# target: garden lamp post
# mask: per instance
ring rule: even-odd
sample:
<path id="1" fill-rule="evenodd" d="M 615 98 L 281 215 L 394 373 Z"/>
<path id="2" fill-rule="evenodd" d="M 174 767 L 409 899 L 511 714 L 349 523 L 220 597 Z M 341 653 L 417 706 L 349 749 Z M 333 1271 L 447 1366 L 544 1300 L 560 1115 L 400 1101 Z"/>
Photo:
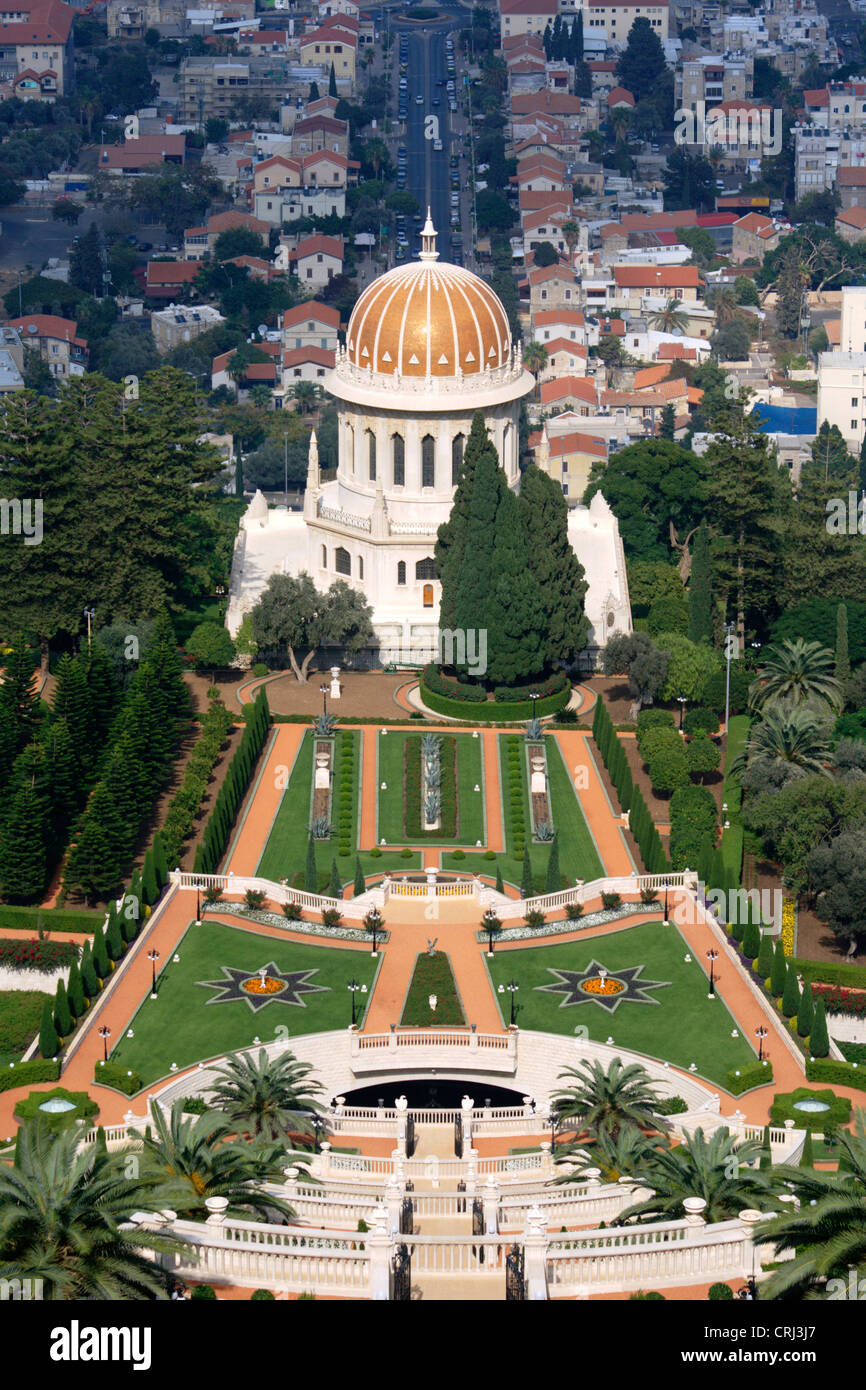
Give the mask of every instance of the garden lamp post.
<path id="1" fill-rule="evenodd" d="M 351 1023 L 353 1027 L 356 1025 L 356 1011 L 355 996 L 361 987 L 359 983 L 354 977 L 347 986 L 351 996 Z"/>
<path id="2" fill-rule="evenodd" d="M 323 698 L 323 717 L 327 714 L 326 702 L 328 690 L 327 684 L 323 684 L 318 688 Z"/>
<path id="3" fill-rule="evenodd" d="M 683 722 L 684 709 L 686 702 L 686 697 L 682 694 L 676 697 L 680 707 L 679 722 L 679 729 L 682 730 Z"/>
<path id="4" fill-rule="evenodd" d="M 761 1025 L 755 1031 L 755 1035 L 759 1042 L 759 1053 L 758 1058 L 759 1062 L 763 1062 L 763 1045 L 769 1031 Z"/>
<path id="5" fill-rule="evenodd" d="M 201 895 L 200 886 L 197 885 L 196 891 L 197 893 L 196 922 L 198 926 L 201 922 Z"/>
<path id="6" fill-rule="evenodd" d="M 148 953 L 147 958 L 152 964 L 152 984 L 151 999 L 157 998 L 156 977 L 156 964 L 160 957 L 160 953 L 155 949 L 151 949 Z"/>
<path id="7" fill-rule="evenodd" d="M 533 721 L 535 718 L 536 703 L 540 697 L 540 692 L 530 692 L 529 697 L 531 703 Z"/>
<path id="8" fill-rule="evenodd" d="M 324 1120 L 318 1113 L 314 1113 L 312 1117 L 312 1122 L 314 1129 L 314 1152 L 320 1153 L 320 1143 L 319 1138 L 320 1132 L 324 1127 Z"/>
<path id="9" fill-rule="evenodd" d="M 669 899 L 668 895 L 669 891 L 667 885 L 665 889 L 664 914 L 664 921 L 665 925 L 669 924 Z"/>
<path id="10" fill-rule="evenodd" d="M 92 633 L 92 621 L 96 614 L 96 607 L 85 607 L 83 614 L 87 622 L 88 653 L 91 649 Z"/>
<path id="11" fill-rule="evenodd" d="M 737 639 L 733 636 L 735 629 L 735 623 L 724 623 L 725 643 L 726 675 L 725 729 L 727 742 L 730 711 L 730 665 Z"/>
<path id="12" fill-rule="evenodd" d="M 555 1155 L 556 1145 L 556 1137 L 558 1126 L 558 1113 L 552 1105 L 548 1115 L 548 1122 L 551 1128 L 551 1158 L 553 1159 Z"/>
<path id="13" fill-rule="evenodd" d="M 377 908 L 371 908 L 365 919 L 365 923 L 373 938 L 371 954 L 373 957 L 377 957 L 377 934 L 382 924 L 382 919 L 381 914 Z"/>
<path id="14" fill-rule="evenodd" d="M 718 957 L 718 952 L 713 949 L 709 949 L 706 953 L 710 968 L 709 977 L 709 993 L 708 997 L 713 998 L 715 994 L 714 963 Z"/>
<path id="15" fill-rule="evenodd" d="M 108 1059 L 108 1040 L 111 1035 L 111 1030 L 106 1026 L 102 1026 L 98 1031 L 98 1035 L 103 1040 L 104 1058 L 104 1062 L 107 1063 Z"/>
<path id="16" fill-rule="evenodd" d="M 510 1014 L 510 1025 L 515 1025 L 515 995 L 519 989 L 518 983 L 512 979 L 507 985 L 498 987 L 498 993 L 503 995 L 506 991 L 511 995 Z"/>
<path id="17" fill-rule="evenodd" d="M 491 908 L 488 908 L 483 915 L 482 920 L 482 930 L 486 932 L 488 937 L 488 956 L 494 955 L 494 940 L 501 927 L 501 923 Z"/>

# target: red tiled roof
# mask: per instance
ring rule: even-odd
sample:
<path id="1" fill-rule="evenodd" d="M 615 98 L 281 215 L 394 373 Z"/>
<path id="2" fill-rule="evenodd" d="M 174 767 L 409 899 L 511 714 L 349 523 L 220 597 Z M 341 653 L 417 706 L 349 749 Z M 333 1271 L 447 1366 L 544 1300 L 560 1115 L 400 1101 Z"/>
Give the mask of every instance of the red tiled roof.
<path id="1" fill-rule="evenodd" d="M 836 221 L 855 228 L 861 231 L 866 225 L 866 209 L 859 207 L 854 207 L 846 211 L 839 211 L 836 215 Z"/>
<path id="2" fill-rule="evenodd" d="M 842 167 L 837 169 L 837 185 L 844 187 L 862 187 L 866 186 L 866 168 L 858 167 Z"/>
<path id="3" fill-rule="evenodd" d="M 693 347 L 687 347 L 680 343 L 660 343 L 656 351 L 656 355 L 660 361 L 691 360 L 697 360 L 697 349 Z"/>
<path id="4" fill-rule="evenodd" d="M 311 255 L 326 254 L 342 261 L 344 257 L 345 244 L 342 238 L 336 238 L 324 235 L 314 235 L 301 240 L 296 249 L 292 254 L 293 258 L 301 259 Z"/>
<path id="5" fill-rule="evenodd" d="M 580 432 L 574 432 L 561 435 L 548 436 L 549 454 L 551 459 L 559 458 L 568 453 L 584 453 L 601 458 L 606 459 L 608 455 L 608 447 L 606 441 Z M 531 448 L 538 445 L 533 446 L 531 437 L 529 442 Z M 539 431 L 538 444 L 542 436 Z"/>
<path id="6" fill-rule="evenodd" d="M 171 261 L 165 262 L 151 261 L 146 265 L 148 288 L 158 285 L 176 285 L 192 282 L 201 269 L 201 261 Z"/>
<path id="7" fill-rule="evenodd" d="M 567 308 L 553 309 L 539 311 L 534 314 L 533 321 L 535 327 L 541 327 L 555 323 L 567 323 L 577 327 L 583 327 L 585 323 L 584 315 L 581 311 Z"/>
<path id="8" fill-rule="evenodd" d="M 572 397 L 577 398 L 586 403 L 597 404 L 597 392 L 594 378 L 567 376 L 542 383 L 540 389 L 540 399 L 543 406 L 549 404 L 553 401 Z"/>
<path id="9" fill-rule="evenodd" d="M 664 266 L 645 265 L 641 266 L 617 266 L 613 267 L 615 283 L 622 288 L 674 288 L 685 287 L 696 288 L 701 284 L 698 269 L 694 266 L 680 266 L 670 267 Z"/>
<path id="10" fill-rule="evenodd" d="M 607 98 L 608 106 L 612 107 L 621 102 L 633 107 L 635 104 L 635 99 L 632 93 L 623 87 L 617 86 L 610 90 Z"/>
<path id="11" fill-rule="evenodd" d="M 308 301 L 285 311 L 283 318 L 283 330 L 294 327 L 301 328 L 306 322 L 311 321 L 324 324 L 333 329 L 338 329 L 340 321 L 339 311 L 332 306 L 313 301 Z"/>
<path id="12" fill-rule="evenodd" d="M 285 351 L 282 358 L 284 368 L 297 366 L 308 363 L 329 368 L 333 368 L 335 364 L 335 354 L 333 350 L 327 350 L 312 346 L 296 348 Z"/>
<path id="13" fill-rule="evenodd" d="M 38 0 L 30 9 L 27 19 L 19 21 L 7 21 L 0 24 L 0 44 L 27 46 L 34 42 L 65 44 L 68 40 L 75 10 L 59 0 Z"/>
<path id="14" fill-rule="evenodd" d="M 30 338 L 53 338 L 63 341 L 75 339 L 77 332 L 77 321 L 68 320 L 59 316 L 40 314 L 31 314 L 10 320 L 10 325 L 20 331 L 25 345 Z M 31 325 L 35 325 L 36 332 L 31 331 Z"/>
<path id="15" fill-rule="evenodd" d="M 543 344 L 547 351 L 549 357 L 558 352 L 566 352 L 576 357 L 587 358 L 588 354 L 586 347 L 572 340 L 560 336 Z"/>

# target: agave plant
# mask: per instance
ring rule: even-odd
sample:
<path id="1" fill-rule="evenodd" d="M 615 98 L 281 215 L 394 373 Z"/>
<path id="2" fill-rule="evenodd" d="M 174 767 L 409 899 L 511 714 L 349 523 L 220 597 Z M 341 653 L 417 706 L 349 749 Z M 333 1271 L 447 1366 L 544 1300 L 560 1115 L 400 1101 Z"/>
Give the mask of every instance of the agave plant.
<path id="1" fill-rule="evenodd" d="M 438 790 L 441 783 L 441 769 L 438 764 L 428 764 L 425 769 L 425 777 L 426 785 L 428 789 Z"/>
<path id="2" fill-rule="evenodd" d="M 428 733 L 422 736 L 421 743 L 422 752 L 427 759 L 434 757 L 438 759 L 440 751 L 440 738 L 432 733 Z"/>
<path id="3" fill-rule="evenodd" d="M 537 741 L 543 735 L 543 727 L 539 719 L 534 714 L 529 723 L 525 732 L 525 736 L 527 740 Z"/>
<path id="4" fill-rule="evenodd" d="M 327 817 L 318 817 L 313 820 L 310 828 L 312 836 L 316 840 L 325 840 L 330 837 L 331 829 L 330 822 Z"/>
<path id="5" fill-rule="evenodd" d="M 315 734 L 320 737 L 330 737 L 333 733 L 338 721 L 334 715 L 326 713 L 316 717 L 314 728 Z"/>
<path id="6" fill-rule="evenodd" d="M 552 826 L 549 821 L 541 821 L 536 826 L 536 836 L 539 841 L 546 842 L 552 841 L 554 837 L 554 831 Z"/>
<path id="7" fill-rule="evenodd" d="M 425 820 L 428 825 L 435 823 L 439 818 L 441 807 L 441 799 L 438 793 L 430 791 L 425 798 Z"/>

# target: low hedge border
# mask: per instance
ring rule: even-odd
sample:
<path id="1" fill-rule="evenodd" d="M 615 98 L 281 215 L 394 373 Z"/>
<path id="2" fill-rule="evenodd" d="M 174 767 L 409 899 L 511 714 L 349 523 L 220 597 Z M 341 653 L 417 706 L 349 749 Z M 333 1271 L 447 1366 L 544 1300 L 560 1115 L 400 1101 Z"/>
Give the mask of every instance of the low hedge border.
<path id="1" fill-rule="evenodd" d="M 53 908 L 25 907 L 2 905 L 0 909 L 0 928 L 38 930 L 40 918 L 44 930 L 50 932 L 75 932 L 92 934 L 97 923 L 102 924 L 105 915 L 103 911 L 81 911 Z"/>
<path id="2" fill-rule="evenodd" d="M 838 1096 L 830 1089 L 818 1090 L 800 1087 L 789 1093 L 778 1093 L 774 1098 L 769 1111 L 769 1117 L 772 1124 L 781 1126 L 789 1119 L 793 1120 L 798 1128 L 804 1128 L 819 1132 L 825 1132 L 828 1126 L 848 1125 L 851 1117 L 851 1103 L 849 1098 Z M 818 1112 L 810 1112 L 796 1109 L 796 1102 L 808 1099 L 820 1100 L 829 1106 L 829 1110 Z"/>
<path id="3" fill-rule="evenodd" d="M 806 1061 L 806 1076 L 808 1080 L 844 1085 L 860 1090 L 866 1091 L 866 1068 L 858 1068 L 857 1064 L 838 1061 L 830 1059 L 811 1059 Z"/>
<path id="4" fill-rule="evenodd" d="M 842 963 L 829 963 L 796 957 L 792 957 L 790 963 L 798 973 L 802 974 L 803 978 L 813 984 L 817 983 L 866 989 L 866 967 Z"/>
<path id="5" fill-rule="evenodd" d="M 0 1093 L 26 1085 L 58 1080 L 60 1076 L 60 1063 L 56 1060 L 36 1059 L 11 1065 L 0 1074 Z"/>
<path id="6" fill-rule="evenodd" d="M 530 701 L 512 704 L 489 702 L 470 706 L 475 719 L 471 721 L 466 719 L 467 702 L 434 694 L 419 682 L 420 697 L 425 704 L 438 713 L 455 716 L 467 722 L 492 723 L 503 721 L 529 721 L 534 715 L 540 718 L 558 711 L 567 705 L 571 696 L 571 688 L 568 684 L 564 690 L 535 702 L 535 709 Z"/>
<path id="7" fill-rule="evenodd" d="M 114 1062 L 99 1060 L 96 1064 L 94 1070 L 94 1082 L 108 1087 L 128 1096 L 134 1096 L 142 1087 L 142 1082 L 138 1073 L 130 1070 Z"/>
<path id="8" fill-rule="evenodd" d="M 774 1080 L 772 1064 L 766 1060 L 762 1062 L 757 1061 L 738 1068 L 729 1070 L 725 1079 L 725 1088 L 731 1095 L 740 1095 L 750 1090 L 765 1086 Z"/>

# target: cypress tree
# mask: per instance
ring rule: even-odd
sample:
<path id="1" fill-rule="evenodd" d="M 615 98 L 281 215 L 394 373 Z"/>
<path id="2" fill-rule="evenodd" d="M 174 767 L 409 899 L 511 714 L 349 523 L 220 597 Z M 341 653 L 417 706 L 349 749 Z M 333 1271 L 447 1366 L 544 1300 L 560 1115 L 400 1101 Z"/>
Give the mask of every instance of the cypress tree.
<path id="1" fill-rule="evenodd" d="M 152 850 L 148 849 L 145 855 L 142 876 L 142 885 L 144 901 L 151 906 L 155 904 L 159 896 L 159 889 Z"/>
<path id="2" fill-rule="evenodd" d="M 762 933 L 761 937 L 756 969 L 762 980 L 768 979 L 771 975 L 774 958 L 772 938 L 768 933 Z"/>
<path id="3" fill-rule="evenodd" d="M 707 832 L 702 839 L 699 850 L 697 865 L 697 870 L 700 882 L 708 887 L 712 878 L 714 857 L 713 838 L 710 832 Z"/>
<path id="4" fill-rule="evenodd" d="M 848 628 L 847 607 L 845 603 L 839 603 L 837 610 L 835 664 L 835 677 L 840 683 L 844 691 L 847 684 L 850 679 L 850 670 Z"/>
<path id="5" fill-rule="evenodd" d="M 696 534 L 688 592 L 688 637 L 694 643 L 711 642 L 713 633 L 712 618 L 713 593 L 712 588 L 712 567 L 709 534 L 706 522 L 702 522 Z"/>
<path id="6" fill-rule="evenodd" d="M 814 1024 L 814 1001 L 811 983 L 806 979 L 802 989 L 797 1019 L 797 1032 L 799 1037 L 807 1038 L 811 1035 Z"/>
<path id="7" fill-rule="evenodd" d="M 360 861 L 360 857 L 356 855 L 353 895 L 357 897 L 365 892 L 365 878 Z"/>
<path id="8" fill-rule="evenodd" d="M 140 903 L 130 895 L 124 895 L 119 914 L 120 928 L 123 939 L 127 944 L 131 943 L 137 936 L 140 924 Z"/>
<path id="9" fill-rule="evenodd" d="M 330 68 L 329 81 L 329 95 L 337 98 L 338 94 L 334 65 L 332 61 Z"/>
<path id="10" fill-rule="evenodd" d="M 53 1015 L 55 1028 L 59 1037 L 67 1037 L 72 1031 L 73 1024 L 71 1011 L 69 1007 L 65 985 L 63 979 L 58 979 L 56 989 L 54 1011 Z"/>
<path id="11" fill-rule="evenodd" d="M 155 832 L 152 846 L 154 867 L 158 886 L 160 890 L 164 887 L 168 880 L 168 869 L 161 832 Z"/>
<path id="12" fill-rule="evenodd" d="M 800 1168 L 814 1169 L 813 1143 L 812 1134 L 811 1129 L 807 1129 L 803 1149 L 799 1163 Z"/>
<path id="13" fill-rule="evenodd" d="M 504 471 L 500 469 L 503 484 L 496 516 L 491 566 L 491 587 L 487 597 L 485 621 L 477 625 L 487 628 L 488 658 L 487 679 L 494 683 L 509 685 L 540 676 L 546 665 L 546 626 L 545 599 L 533 572 L 520 503 L 515 493 L 506 484 Z"/>
<path id="14" fill-rule="evenodd" d="M 543 639 L 545 669 L 552 669 L 561 661 L 569 662 L 586 646 L 589 625 L 584 610 L 584 599 L 588 586 L 583 568 L 568 538 L 568 505 L 560 487 L 545 471 L 531 464 L 521 476 L 519 506 L 524 526 L 529 569 L 535 578 L 541 606 L 536 620 Z"/>
<path id="15" fill-rule="evenodd" d="M 85 943 L 80 967 L 82 983 L 85 994 L 91 1000 L 98 995 L 100 988 L 99 979 L 93 961 L 91 945 L 89 941 Z"/>
<path id="16" fill-rule="evenodd" d="M 784 990 L 787 971 L 787 962 L 781 937 L 776 942 L 770 978 L 770 993 L 777 998 L 781 998 Z"/>
<path id="17" fill-rule="evenodd" d="M 80 970 L 79 964 L 74 961 L 71 966 L 67 986 L 67 998 L 71 1014 L 76 1021 L 83 1016 L 87 1008 Z"/>
<path id="18" fill-rule="evenodd" d="M 305 891 L 314 894 L 318 893 L 318 874 L 316 860 L 315 848 L 312 833 L 309 833 L 305 869 Z"/>
<path id="19" fill-rule="evenodd" d="M 742 939 L 742 947 L 743 955 L 748 959 L 753 961 L 757 958 L 760 947 L 760 934 L 757 925 L 754 921 L 750 920 L 746 924 Z"/>
<path id="20" fill-rule="evenodd" d="M 497 868 L 495 888 L 498 893 L 504 894 L 504 885 L 502 875 L 501 866 L 497 860 Z"/>
<path id="21" fill-rule="evenodd" d="M 772 1168 L 772 1155 L 770 1139 L 770 1125 L 765 1124 L 762 1140 L 759 1167 L 763 1170 Z"/>
<path id="22" fill-rule="evenodd" d="M 496 527 L 503 493 L 509 489 L 495 449 L 489 444 L 478 457 L 469 511 L 467 534 L 472 544 L 467 543 L 459 567 L 454 577 L 454 605 L 455 629 L 465 631 L 488 628 L 488 652 L 495 651 L 489 629 L 488 615 L 495 576 L 493 558 L 496 545 Z"/>
<path id="23" fill-rule="evenodd" d="M 674 408 L 672 404 L 668 403 L 663 407 L 659 426 L 658 437 L 674 442 L 676 417 Z"/>
<path id="24" fill-rule="evenodd" d="M 453 630 L 457 626 L 455 614 L 457 576 L 463 559 L 468 531 L 469 514 L 474 486 L 476 464 L 482 450 L 488 446 L 489 440 L 483 411 L 476 410 L 459 468 L 452 507 L 448 520 L 439 527 L 434 554 L 442 588 L 440 611 L 440 630 Z"/>
<path id="25" fill-rule="evenodd" d="M 552 893 L 560 892 L 562 885 L 562 878 L 559 859 L 558 833 L 555 833 L 551 846 L 547 867 L 546 884 L 546 893 Z"/>
<path id="26" fill-rule="evenodd" d="M 534 896 L 534 885 L 530 855 L 528 846 L 525 846 L 522 867 L 521 896 L 524 899 Z"/>
<path id="27" fill-rule="evenodd" d="M 104 1128 L 101 1124 L 97 1129 L 95 1147 L 97 1154 L 107 1154 L 107 1142 Z"/>
<path id="28" fill-rule="evenodd" d="M 124 940 L 120 922 L 114 902 L 112 901 L 109 912 L 109 917 L 105 935 L 106 947 L 110 960 L 117 962 L 124 954 Z"/>
<path id="29" fill-rule="evenodd" d="M 92 953 L 93 966 L 100 980 L 105 981 L 111 973 L 111 969 L 105 936 L 99 927 L 94 934 Z"/>
<path id="30" fill-rule="evenodd" d="M 816 1058 L 823 1058 L 829 1055 L 829 1036 L 826 1021 L 824 998 L 820 994 L 814 1004 L 814 1020 L 809 1045 L 810 1055 Z"/>
<path id="31" fill-rule="evenodd" d="M 39 1038 L 39 1049 L 43 1057 L 50 1060 L 56 1057 L 60 1049 L 60 1042 L 54 1024 L 50 999 L 46 996 L 43 1007 Z"/>
<path id="32" fill-rule="evenodd" d="M 790 1019 L 798 1014 L 800 1003 L 800 992 L 795 969 L 789 963 L 787 970 L 784 991 L 783 990 L 781 1009 L 785 1018 Z"/>
<path id="33" fill-rule="evenodd" d="M 341 879 L 336 862 L 336 858 L 332 858 L 332 863 L 330 885 L 330 896 L 334 898 L 342 898 L 343 894 L 343 888 Z"/>

